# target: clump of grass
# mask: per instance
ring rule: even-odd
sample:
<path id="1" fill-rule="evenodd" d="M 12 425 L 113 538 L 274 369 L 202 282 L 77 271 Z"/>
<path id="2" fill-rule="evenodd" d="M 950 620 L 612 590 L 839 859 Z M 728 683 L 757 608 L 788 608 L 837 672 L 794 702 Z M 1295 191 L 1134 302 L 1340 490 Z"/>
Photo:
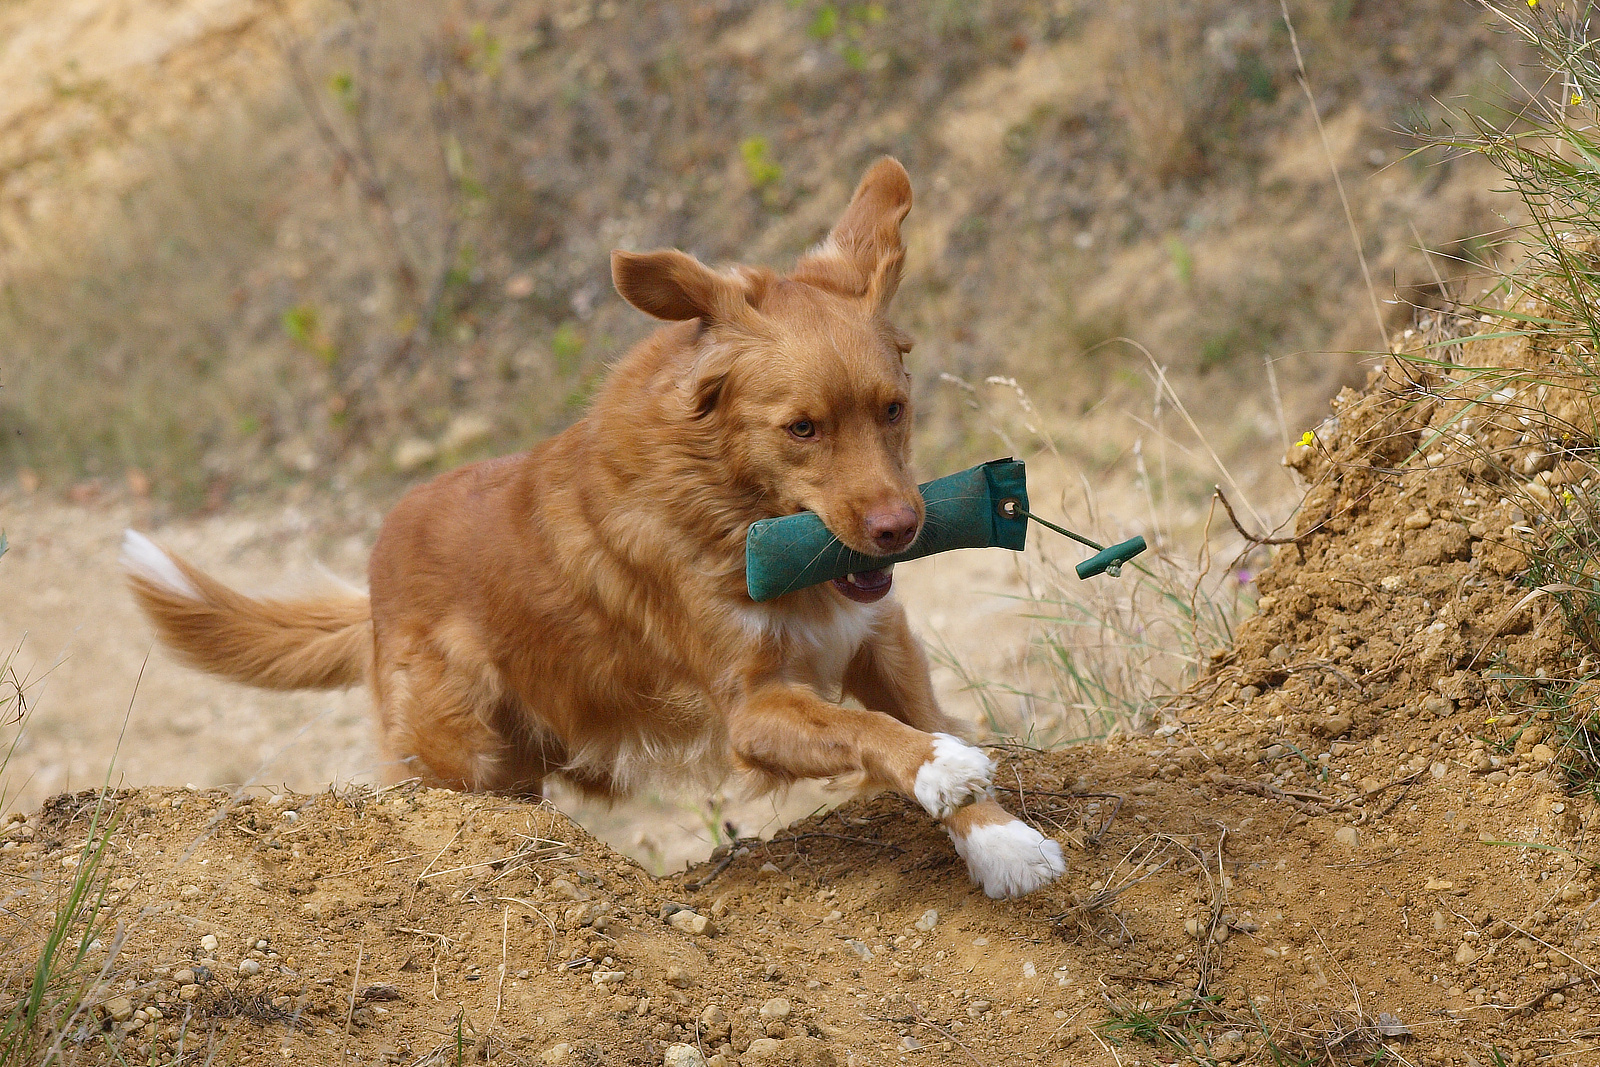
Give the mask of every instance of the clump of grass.
<path id="1" fill-rule="evenodd" d="M 1162 1007 L 1147 1000 L 1137 1003 L 1107 998 L 1108 1016 L 1095 1030 L 1117 1045 L 1130 1039 L 1178 1053 L 1189 1062 L 1206 1067 L 1240 1060 L 1237 1051 L 1222 1053 L 1223 1046 L 1259 1046 L 1259 1053 L 1241 1062 L 1264 1062 L 1283 1067 L 1312 1067 L 1317 1064 L 1338 1063 L 1380 1064 L 1408 1062 L 1393 1046 L 1411 1035 L 1410 1028 L 1388 1012 L 1372 1016 L 1362 1011 L 1342 1012 L 1304 1022 L 1296 1021 L 1268 1025 L 1257 1012 L 1228 1009 L 1222 1005 L 1223 996 L 1188 997 Z"/>
<path id="2" fill-rule="evenodd" d="M 97 985 L 104 980 L 116 956 L 117 938 L 110 936 L 114 909 L 109 898 L 109 847 L 120 812 L 108 783 L 92 800 L 84 841 L 62 879 L 51 885 L 42 874 L 2 882 L 3 901 L 0 905 L 0 1067 L 47 1062 L 58 1056 L 73 1027 L 82 1020 Z M 14 667 L 17 649 L 0 661 L 0 721 L 14 730 L 0 757 L 0 808 L 8 795 L 6 771 L 21 735 L 35 681 L 20 675 Z M 16 824 L 8 819 L 0 833 L 11 833 Z M 5 537 L 0 533 L 0 556 L 6 551 Z M 98 954 L 105 955 L 98 968 L 93 963 Z"/>
<path id="3" fill-rule="evenodd" d="M 1220 997 L 1214 995 L 1206 998 L 1186 998 L 1172 1005 L 1158 1008 L 1108 1000 L 1108 1018 L 1096 1025 L 1096 1030 L 1118 1045 L 1127 1039 L 1158 1047 L 1167 1046 L 1193 1059 L 1203 1055 L 1204 1045 L 1200 1032 L 1204 1024 L 1213 1020 Z"/>
<path id="4" fill-rule="evenodd" d="M 1564 779 L 1574 791 L 1585 793 L 1600 802 L 1600 702 L 1600 689 L 1591 677 L 1573 683 L 1558 683 L 1541 689 L 1539 702 L 1551 711 L 1550 741 L 1557 754 L 1555 761 Z"/>
<path id="5" fill-rule="evenodd" d="M 65 1041 L 82 1039 L 71 1032 L 91 1008 L 94 990 L 106 976 L 116 956 L 119 939 L 111 936 L 112 905 L 109 896 L 109 843 L 119 820 L 114 795 L 106 788 L 94 800 L 84 843 L 79 849 L 69 877 L 51 887 L 40 878 L 28 893 L 7 907 L 4 914 L 10 928 L 0 935 L 0 1034 L 0 1065 L 46 1062 L 58 1055 Z M 94 958 L 104 952 L 105 959 L 95 967 Z"/>

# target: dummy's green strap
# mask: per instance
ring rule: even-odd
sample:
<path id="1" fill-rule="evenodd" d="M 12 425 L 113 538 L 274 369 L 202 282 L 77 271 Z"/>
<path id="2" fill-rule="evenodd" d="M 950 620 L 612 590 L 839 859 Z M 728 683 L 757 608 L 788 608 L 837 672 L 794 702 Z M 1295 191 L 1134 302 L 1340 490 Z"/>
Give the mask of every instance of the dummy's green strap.
<path id="1" fill-rule="evenodd" d="M 1024 462 L 1002 458 L 919 486 L 925 503 L 925 520 L 919 538 L 907 550 L 888 556 L 868 556 L 849 549 L 833 536 L 815 514 L 809 512 L 757 521 L 749 528 L 746 547 L 748 592 L 754 601 L 767 601 L 793 591 L 856 572 L 864 572 L 950 550 L 962 548 L 1001 547 L 1017 551 L 1023 550 L 1027 527 L 1027 496 Z"/>

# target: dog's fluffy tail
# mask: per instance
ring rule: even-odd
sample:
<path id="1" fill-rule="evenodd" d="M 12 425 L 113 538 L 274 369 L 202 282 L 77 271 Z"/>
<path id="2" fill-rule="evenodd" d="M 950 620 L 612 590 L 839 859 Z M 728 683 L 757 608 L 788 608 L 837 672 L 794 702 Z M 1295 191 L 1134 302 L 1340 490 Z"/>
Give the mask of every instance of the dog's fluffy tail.
<path id="1" fill-rule="evenodd" d="M 121 560 L 134 596 L 165 644 L 192 666 L 253 686 L 271 689 L 329 689 L 353 686 L 366 680 L 373 651 L 373 635 L 369 596 L 354 589 L 339 589 L 296 599 L 268 599 L 242 595 L 167 552 L 142 535 L 129 529 L 124 536 Z"/>

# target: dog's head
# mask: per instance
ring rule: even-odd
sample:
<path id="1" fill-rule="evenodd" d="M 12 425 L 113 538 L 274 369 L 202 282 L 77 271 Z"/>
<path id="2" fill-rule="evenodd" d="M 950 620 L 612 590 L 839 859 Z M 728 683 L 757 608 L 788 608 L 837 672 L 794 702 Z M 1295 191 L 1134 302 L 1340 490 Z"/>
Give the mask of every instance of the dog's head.
<path id="1" fill-rule="evenodd" d="M 826 239 L 783 277 L 748 267 L 719 273 L 683 252 L 613 253 L 613 279 L 620 294 L 637 308 L 664 320 L 699 320 L 699 331 L 682 392 L 684 420 L 707 430 L 727 474 L 760 495 L 761 507 L 774 515 L 810 510 L 849 548 L 871 555 L 889 555 L 911 545 L 921 528 L 925 510 L 910 469 L 911 393 L 904 359 L 912 341 L 887 320 L 887 309 L 900 280 L 904 254 L 900 228 L 913 200 L 908 176 L 899 162 L 885 157 L 868 169 L 845 212 Z M 853 600 L 875 600 L 888 591 L 887 574 L 839 586 Z"/>

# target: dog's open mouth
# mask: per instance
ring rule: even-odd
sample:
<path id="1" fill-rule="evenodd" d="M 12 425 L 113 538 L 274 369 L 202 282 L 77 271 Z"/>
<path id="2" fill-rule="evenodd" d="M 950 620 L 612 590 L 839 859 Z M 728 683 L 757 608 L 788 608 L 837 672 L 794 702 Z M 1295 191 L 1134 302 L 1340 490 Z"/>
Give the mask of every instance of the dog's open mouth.
<path id="1" fill-rule="evenodd" d="M 847 598 L 860 603 L 871 603 L 881 599 L 891 590 L 893 579 L 893 565 L 879 569 L 849 574 L 841 578 L 832 579 L 832 584 Z"/>

